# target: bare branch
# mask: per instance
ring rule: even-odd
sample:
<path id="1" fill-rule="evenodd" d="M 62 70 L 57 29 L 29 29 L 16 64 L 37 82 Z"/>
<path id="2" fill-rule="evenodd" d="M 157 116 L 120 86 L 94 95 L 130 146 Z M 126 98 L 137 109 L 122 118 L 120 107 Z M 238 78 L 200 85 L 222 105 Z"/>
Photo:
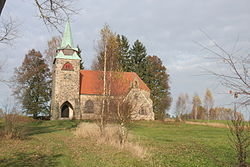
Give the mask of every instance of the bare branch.
<path id="1" fill-rule="evenodd" d="M 0 43 L 5 44 L 11 44 L 13 40 L 15 40 L 18 36 L 18 31 L 17 27 L 19 26 L 17 24 L 10 16 L 8 20 L 2 20 L 0 24 Z"/>
<path id="2" fill-rule="evenodd" d="M 58 32 L 63 33 L 60 31 L 60 27 L 71 15 L 76 14 L 77 14 L 78 10 L 73 8 L 73 0 L 34 0 L 37 7 L 39 11 L 39 17 L 43 20 L 44 24 L 48 27 L 49 26 L 55 28 Z"/>
<path id="3" fill-rule="evenodd" d="M 241 96 L 245 96 L 239 99 L 244 101 L 240 101 L 241 104 L 248 104 L 246 103 L 250 101 L 250 78 L 249 73 L 250 65 L 249 56 L 247 55 L 245 56 L 239 55 L 239 49 L 236 48 L 239 38 L 235 43 L 231 53 L 226 50 L 208 35 L 206 32 L 202 31 L 202 32 L 205 36 L 212 44 L 212 46 L 205 45 L 200 43 L 195 42 L 204 49 L 215 55 L 215 59 L 213 60 L 216 60 L 219 66 L 221 66 L 222 71 L 216 71 L 212 70 L 207 72 L 211 74 L 211 75 L 216 76 L 220 81 L 222 85 L 237 93 L 243 95 Z"/>

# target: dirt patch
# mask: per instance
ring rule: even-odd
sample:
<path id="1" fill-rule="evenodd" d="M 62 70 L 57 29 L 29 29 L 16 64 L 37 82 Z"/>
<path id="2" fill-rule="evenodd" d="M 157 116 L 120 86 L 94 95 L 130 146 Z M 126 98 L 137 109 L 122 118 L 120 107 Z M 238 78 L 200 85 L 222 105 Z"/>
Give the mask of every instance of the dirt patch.
<path id="1" fill-rule="evenodd" d="M 197 125 L 202 125 L 214 127 L 223 128 L 229 128 L 228 125 L 223 124 L 221 123 L 217 123 L 203 122 L 197 122 L 185 121 L 186 124 Z"/>

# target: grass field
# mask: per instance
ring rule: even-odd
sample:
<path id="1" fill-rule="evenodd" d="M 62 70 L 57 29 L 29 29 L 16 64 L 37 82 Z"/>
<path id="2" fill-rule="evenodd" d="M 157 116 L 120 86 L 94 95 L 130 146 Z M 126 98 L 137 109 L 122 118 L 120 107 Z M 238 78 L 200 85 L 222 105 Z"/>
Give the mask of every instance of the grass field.
<path id="1" fill-rule="evenodd" d="M 228 129 L 224 128 L 217 128 L 199 125 L 190 125 L 182 123 L 168 122 L 137 122 L 131 123 L 128 127 L 131 133 L 136 137 L 132 140 L 138 141 L 147 149 L 150 156 L 144 159 L 133 157 L 132 153 L 120 150 L 107 145 L 97 145 L 96 142 L 89 139 L 78 138 L 72 135 L 79 121 L 66 121 L 41 121 L 29 123 L 26 126 L 28 130 L 27 138 L 23 140 L 11 140 L 1 139 L 0 144 L 0 166 L 2 167 L 45 166 L 72 167 L 76 166 L 85 167 L 105 166 L 110 167 L 131 167 L 154 166 L 158 167 L 162 166 L 181 167 L 195 167 L 233 166 L 236 160 L 233 150 L 230 146 L 227 137 L 228 133 Z"/>

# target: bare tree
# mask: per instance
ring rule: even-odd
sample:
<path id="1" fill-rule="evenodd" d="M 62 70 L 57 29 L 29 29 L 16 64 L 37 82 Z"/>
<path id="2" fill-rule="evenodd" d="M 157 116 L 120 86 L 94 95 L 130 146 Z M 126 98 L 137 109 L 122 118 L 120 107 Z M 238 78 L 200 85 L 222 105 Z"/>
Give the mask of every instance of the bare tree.
<path id="1" fill-rule="evenodd" d="M 228 123 L 228 124 L 230 131 L 230 135 L 228 136 L 232 145 L 232 146 L 235 151 L 237 155 L 237 166 L 240 167 L 246 167 L 249 165 L 246 161 L 248 153 L 248 149 L 250 145 L 250 126 L 249 122 L 244 121 L 242 115 L 237 112 L 236 111 L 236 107 L 230 123 Z"/>
<path id="2" fill-rule="evenodd" d="M 198 107 L 201 106 L 201 100 L 199 96 L 197 95 L 199 94 L 195 94 L 193 98 L 193 102 L 192 100 L 193 106 L 193 110 L 192 108 L 194 116 L 193 118 L 196 120 L 197 119 L 198 111 Z"/>
<path id="3" fill-rule="evenodd" d="M 182 120 L 181 117 L 184 113 L 186 113 L 187 110 L 188 96 L 187 94 L 181 94 L 178 98 L 176 104 L 176 116 L 178 121 L 181 121 Z"/>
<path id="4" fill-rule="evenodd" d="M 18 26 L 17 24 L 10 16 L 8 20 L 5 20 L 3 18 L 0 24 L 0 43 L 5 44 L 11 44 L 13 40 L 17 38 L 18 36 L 18 28 L 17 30 Z"/>
<path id="5" fill-rule="evenodd" d="M 60 45 L 62 40 L 60 36 L 54 36 L 56 37 L 52 37 L 52 39 L 47 42 L 47 47 L 48 47 L 45 51 L 46 56 L 45 57 L 46 62 L 49 66 L 50 71 L 52 71 L 53 61 L 57 53 L 56 52 L 57 49 Z"/>
<path id="6" fill-rule="evenodd" d="M 241 106 L 248 106 L 250 103 L 250 78 L 249 74 L 250 64 L 250 55 L 239 55 L 239 50 L 234 47 L 232 51 L 230 52 L 225 49 L 210 37 L 207 33 L 203 32 L 213 46 L 207 46 L 199 43 L 199 45 L 211 53 L 216 56 L 212 58 L 217 62 L 219 62 L 220 66 L 227 69 L 221 72 L 213 71 L 209 70 L 209 73 L 213 75 L 219 79 L 222 85 L 230 89 L 229 93 L 233 95 L 235 99 L 234 110 L 233 117 L 232 115 L 231 121 L 228 125 L 230 130 L 230 134 L 228 137 L 231 142 L 234 149 L 237 155 L 237 159 L 238 161 L 237 166 L 242 167 L 246 167 L 250 164 L 246 164 L 246 160 L 249 146 L 250 146 L 250 127 L 249 122 L 244 121 L 242 114 L 239 114 L 239 112 L 236 112 L 236 104 L 239 104 Z M 238 43 L 238 39 L 235 44 L 235 47 L 237 43 Z M 241 95 L 241 97 L 238 96 Z"/>
<path id="7" fill-rule="evenodd" d="M 72 15 L 77 14 L 79 10 L 75 8 L 74 7 L 74 0 L 34 0 L 34 3 L 37 8 L 39 12 L 39 18 L 41 18 L 46 26 L 48 27 L 55 28 L 58 32 L 62 33 L 61 29 L 66 20 L 68 20 Z M 11 44 L 12 40 L 16 38 L 17 36 L 17 24 L 10 18 L 9 20 L 3 21 L 0 24 L 0 43 L 9 44 Z M 1 0 L 0 3 L 0 16 L 1 14 L 5 4 L 6 0 Z"/>
<path id="8" fill-rule="evenodd" d="M 113 33 L 108 25 L 104 25 L 104 28 L 100 30 L 100 35 L 101 37 L 97 44 L 97 50 L 96 48 L 97 54 L 97 60 L 92 66 L 95 70 L 99 70 L 103 71 L 103 75 L 99 77 L 103 78 L 103 96 L 101 109 L 100 120 L 100 128 L 101 132 L 103 132 L 106 120 L 104 119 L 108 119 L 108 116 L 111 112 L 110 106 L 112 97 L 111 96 L 112 85 L 113 79 L 113 72 L 111 71 L 116 71 L 117 68 L 116 61 L 115 57 L 117 56 L 114 51 L 116 51 L 118 47 L 117 38 L 115 34 L 116 33 Z"/>
<path id="9" fill-rule="evenodd" d="M 205 32 L 203 32 L 206 37 L 211 45 L 206 45 L 199 43 L 197 44 L 199 45 L 204 49 L 210 52 L 210 53 L 215 56 L 209 56 L 209 59 L 211 59 L 221 67 L 221 69 L 227 69 L 225 70 L 216 71 L 212 70 L 206 70 L 210 74 L 211 74 L 219 79 L 222 85 L 236 93 L 235 95 L 237 96 L 241 93 L 241 98 L 238 98 L 237 102 L 244 106 L 245 105 L 249 105 L 250 103 L 250 78 L 249 74 L 250 64 L 250 58 L 249 54 L 245 54 L 245 55 L 240 54 L 241 48 L 240 49 L 236 46 L 239 40 L 236 40 L 235 45 L 232 50 L 233 51 L 229 51 L 224 48 L 214 40 Z"/>
<path id="10" fill-rule="evenodd" d="M 207 89 L 205 94 L 204 103 L 204 107 L 206 111 L 207 116 L 207 120 L 211 119 L 210 118 L 210 114 L 211 110 L 213 107 L 214 102 L 213 98 L 212 93 L 209 89 Z"/>

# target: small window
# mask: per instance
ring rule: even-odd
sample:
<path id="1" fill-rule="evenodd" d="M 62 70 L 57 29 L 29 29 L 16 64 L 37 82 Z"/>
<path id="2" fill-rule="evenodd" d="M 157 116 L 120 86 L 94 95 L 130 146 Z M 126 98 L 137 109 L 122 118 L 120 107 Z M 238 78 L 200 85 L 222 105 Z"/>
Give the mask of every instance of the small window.
<path id="1" fill-rule="evenodd" d="M 68 62 L 64 64 L 62 68 L 62 70 L 70 71 L 74 71 L 74 68 L 72 64 Z"/>
<path id="2" fill-rule="evenodd" d="M 134 86 L 135 88 L 139 88 L 139 86 L 138 81 L 134 81 Z"/>
<path id="3" fill-rule="evenodd" d="M 139 111 L 139 114 L 142 115 L 147 115 L 147 113 L 144 107 L 141 107 Z"/>
<path id="4" fill-rule="evenodd" d="M 84 109 L 85 113 L 94 113 L 94 104 L 91 100 L 87 100 L 85 103 L 85 105 Z"/>

